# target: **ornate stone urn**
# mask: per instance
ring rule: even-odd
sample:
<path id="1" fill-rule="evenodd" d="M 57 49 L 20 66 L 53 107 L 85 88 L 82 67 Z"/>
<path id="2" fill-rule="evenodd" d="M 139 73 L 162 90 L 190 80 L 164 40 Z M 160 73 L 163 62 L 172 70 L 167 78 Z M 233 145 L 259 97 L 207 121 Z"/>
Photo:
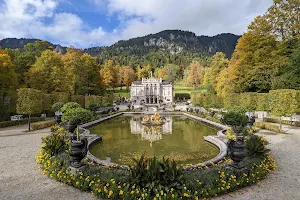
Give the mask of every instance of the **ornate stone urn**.
<path id="1" fill-rule="evenodd" d="M 237 137 L 236 141 L 232 140 L 229 140 L 228 143 L 228 156 L 234 161 L 229 165 L 232 167 L 236 169 L 243 169 L 244 167 L 241 163 L 242 160 L 246 157 L 245 146 L 244 140 L 244 136 L 237 136 Z"/>
<path id="2" fill-rule="evenodd" d="M 73 134 L 75 130 L 77 126 L 78 125 L 70 122 L 66 122 L 64 126 L 66 130 L 72 134 L 72 132 Z"/>
<path id="3" fill-rule="evenodd" d="M 71 140 L 70 144 L 71 146 L 71 148 L 69 154 L 72 157 L 71 166 L 75 168 L 79 168 L 83 166 L 84 165 L 81 161 L 87 154 L 87 146 L 88 142 L 86 138 L 79 140 Z"/>

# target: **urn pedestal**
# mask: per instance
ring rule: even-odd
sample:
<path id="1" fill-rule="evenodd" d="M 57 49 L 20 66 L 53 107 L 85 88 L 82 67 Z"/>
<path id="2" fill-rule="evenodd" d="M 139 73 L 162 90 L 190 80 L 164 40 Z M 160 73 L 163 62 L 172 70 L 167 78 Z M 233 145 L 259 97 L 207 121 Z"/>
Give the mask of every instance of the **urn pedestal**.
<path id="1" fill-rule="evenodd" d="M 88 142 L 86 138 L 84 138 L 79 141 L 75 140 L 71 140 L 70 144 L 71 146 L 71 148 L 69 154 L 72 157 L 71 166 L 75 168 L 79 168 L 83 166 L 85 164 L 80 161 L 87 155 L 87 146 Z"/>
<path id="2" fill-rule="evenodd" d="M 242 162 L 245 157 L 246 157 L 246 153 L 245 149 L 246 149 L 244 141 L 244 136 L 237 136 L 237 140 L 236 141 L 232 140 L 229 140 L 228 143 L 228 155 L 233 161 L 229 166 L 229 168 L 233 170 L 236 173 L 234 174 L 240 175 L 247 172 L 247 170 L 243 164 Z"/>

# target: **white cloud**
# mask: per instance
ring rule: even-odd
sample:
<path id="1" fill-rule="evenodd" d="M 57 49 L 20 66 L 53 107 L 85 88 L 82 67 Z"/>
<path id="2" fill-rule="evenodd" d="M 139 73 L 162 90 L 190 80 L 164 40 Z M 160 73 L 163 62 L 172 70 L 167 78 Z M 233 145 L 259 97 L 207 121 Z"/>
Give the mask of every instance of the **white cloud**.
<path id="1" fill-rule="evenodd" d="M 108 18 L 115 17 L 119 20 L 120 25 L 110 32 L 105 31 L 102 27 L 91 27 L 77 15 L 73 13 L 57 12 L 57 8 L 61 2 L 68 2 L 72 4 L 70 0 L 2 0 L 2 5 L 0 0 L 0 39 L 8 37 L 24 37 L 45 39 L 62 44 L 67 46 L 72 45 L 78 47 L 88 47 L 94 45 L 108 45 L 120 39 L 125 39 L 157 32 L 167 29 L 177 29 L 193 31 L 198 35 L 214 35 L 226 32 L 237 34 L 242 34 L 254 17 L 265 12 L 272 3 L 272 0 L 245 0 L 241 1 L 237 0 L 174 0 L 86 0 L 89 4 L 94 6 L 93 13 L 97 7 L 100 12 L 106 12 Z"/>
<path id="2" fill-rule="evenodd" d="M 123 25 L 119 27 L 119 31 L 122 38 L 127 38 L 134 37 L 156 32 L 167 29 L 177 29 L 193 31 L 198 35 L 214 35 L 225 32 L 237 34 L 241 34 L 247 30 L 247 26 L 253 19 L 257 15 L 263 14 L 272 3 L 272 0 L 245 0 L 241 1 L 237 0 L 184 0 L 142 0 L 109 0 L 107 8 L 109 9 L 109 13 L 119 15 L 121 19 L 126 19 L 126 17 L 137 16 L 128 20 L 124 20 Z M 145 22 L 141 20 L 141 17 L 145 17 L 153 19 Z"/>

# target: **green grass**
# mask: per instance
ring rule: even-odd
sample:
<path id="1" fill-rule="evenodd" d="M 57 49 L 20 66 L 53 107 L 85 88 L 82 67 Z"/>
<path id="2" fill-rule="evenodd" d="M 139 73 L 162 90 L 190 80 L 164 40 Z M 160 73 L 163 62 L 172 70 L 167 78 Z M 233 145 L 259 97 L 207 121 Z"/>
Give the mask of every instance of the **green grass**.
<path id="1" fill-rule="evenodd" d="M 207 91 L 207 89 L 200 88 L 194 89 L 191 87 L 184 86 L 178 85 L 175 84 L 174 87 L 174 93 L 186 93 L 190 94 L 195 93 L 202 93 Z"/>
<path id="2" fill-rule="evenodd" d="M 174 87 L 174 94 L 177 93 L 186 93 L 190 94 L 195 93 L 202 93 L 207 91 L 207 89 L 201 88 L 193 89 L 192 87 L 184 86 L 180 84 L 175 84 Z M 118 87 L 114 89 L 114 93 L 112 89 L 107 90 L 108 93 L 113 94 L 117 97 L 125 97 L 130 98 L 130 91 L 127 91 L 125 86 L 124 88 L 123 86 L 122 91 L 120 87 Z"/>

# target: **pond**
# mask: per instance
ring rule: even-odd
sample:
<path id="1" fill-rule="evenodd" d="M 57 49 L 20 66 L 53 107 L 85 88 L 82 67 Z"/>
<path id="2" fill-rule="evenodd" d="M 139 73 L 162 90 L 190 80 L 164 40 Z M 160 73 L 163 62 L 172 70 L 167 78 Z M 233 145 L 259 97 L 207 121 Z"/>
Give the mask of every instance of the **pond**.
<path id="1" fill-rule="evenodd" d="M 141 124 L 142 119 L 142 115 L 135 115 L 133 116 L 120 116 L 101 123 L 90 128 L 91 133 L 103 136 L 102 141 L 97 142 L 91 146 L 90 151 L 92 154 L 102 160 L 109 160 L 114 163 L 129 165 L 134 163 L 133 158 L 138 159 L 143 154 L 148 157 L 156 156 L 160 158 L 165 157 L 176 161 L 180 164 L 195 164 L 203 162 L 213 158 L 219 153 L 219 149 L 211 143 L 205 141 L 203 136 L 212 135 L 216 135 L 218 130 L 207 125 L 184 116 L 165 116 L 166 122 L 161 126 L 145 126 Z"/>

